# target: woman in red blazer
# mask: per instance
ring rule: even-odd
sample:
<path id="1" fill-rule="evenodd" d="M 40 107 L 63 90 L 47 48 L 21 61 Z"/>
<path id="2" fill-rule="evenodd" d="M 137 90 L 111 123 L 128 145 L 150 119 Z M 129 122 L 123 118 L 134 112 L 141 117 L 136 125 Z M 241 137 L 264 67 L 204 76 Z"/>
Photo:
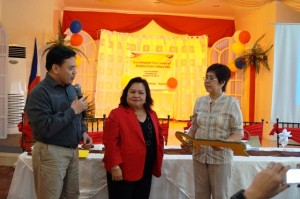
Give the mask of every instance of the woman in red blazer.
<path id="1" fill-rule="evenodd" d="M 161 174 L 161 168 L 162 164 L 164 143 L 158 118 L 155 112 L 151 108 L 153 101 L 147 81 L 139 77 L 131 79 L 123 91 L 118 108 L 112 110 L 105 122 L 104 129 L 104 137 L 105 152 L 103 161 L 107 172 L 107 179 L 109 199 L 148 199 L 150 194 L 152 175 L 159 177 Z"/>

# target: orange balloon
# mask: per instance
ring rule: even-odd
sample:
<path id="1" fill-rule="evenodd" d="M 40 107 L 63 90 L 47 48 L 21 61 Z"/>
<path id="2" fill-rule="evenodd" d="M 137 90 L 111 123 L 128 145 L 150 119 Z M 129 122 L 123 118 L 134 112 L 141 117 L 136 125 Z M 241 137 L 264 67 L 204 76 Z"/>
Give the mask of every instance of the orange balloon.
<path id="1" fill-rule="evenodd" d="M 74 34 L 71 36 L 70 43 L 71 45 L 76 46 L 80 46 L 82 44 L 83 40 L 83 39 L 82 35 L 78 34 Z"/>
<path id="2" fill-rule="evenodd" d="M 172 77 L 168 79 L 167 84 L 169 88 L 173 89 L 177 87 L 177 82 L 176 78 Z"/>
<path id="3" fill-rule="evenodd" d="M 244 44 L 245 44 L 249 42 L 251 37 L 249 32 L 247 31 L 241 31 L 239 35 L 239 41 Z"/>

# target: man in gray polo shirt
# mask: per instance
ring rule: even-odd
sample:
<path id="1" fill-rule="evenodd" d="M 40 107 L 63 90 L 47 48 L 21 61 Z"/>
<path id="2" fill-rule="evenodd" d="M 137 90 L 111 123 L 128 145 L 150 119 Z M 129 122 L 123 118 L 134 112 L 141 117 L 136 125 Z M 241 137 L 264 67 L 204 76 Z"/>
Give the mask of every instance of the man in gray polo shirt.
<path id="1" fill-rule="evenodd" d="M 92 140 L 87 133 L 87 128 L 82 120 L 82 113 L 87 107 L 87 103 L 84 98 L 78 99 L 75 88 L 71 85 L 76 75 L 75 52 L 65 46 L 54 45 L 48 52 L 46 59 L 46 65 L 47 73 L 45 79 L 38 84 L 30 93 L 27 98 L 25 109 L 36 140 L 32 155 L 33 170 L 36 193 L 38 199 L 56 199 L 60 198 L 75 199 L 79 197 L 79 174 L 78 145 L 81 139 L 84 144 L 91 144 Z"/>

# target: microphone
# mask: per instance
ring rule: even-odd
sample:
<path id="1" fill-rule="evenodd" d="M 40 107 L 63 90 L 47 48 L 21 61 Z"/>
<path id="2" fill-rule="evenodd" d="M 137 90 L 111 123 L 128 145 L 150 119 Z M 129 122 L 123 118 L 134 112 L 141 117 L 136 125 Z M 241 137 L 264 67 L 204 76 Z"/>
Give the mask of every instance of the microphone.
<path id="1" fill-rule="evenodd" d="M 83 96 L 83 94 L 81 90 L 81 85 L 79 84 L 75 84 L 74 87 L 75 88 L 78 99 L 81 99 Z M 84 111 L 86 110 L 82 111 L 82 118 L 83 120 L 86 116 L 86 111 Z"/>
<path id="2" fill-rule="evenodd" d="M 78 99 L 81 99 L 83 96 L 81 89 L 81 85 L 79 84 L 75 84 L 74 87 L 75 88 Z"/>

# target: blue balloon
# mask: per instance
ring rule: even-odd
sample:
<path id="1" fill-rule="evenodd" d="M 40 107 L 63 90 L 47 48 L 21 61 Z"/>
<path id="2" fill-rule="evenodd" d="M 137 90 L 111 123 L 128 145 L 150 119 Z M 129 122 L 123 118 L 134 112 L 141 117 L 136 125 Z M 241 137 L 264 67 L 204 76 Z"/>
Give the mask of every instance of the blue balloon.
<path id="1" fill-rule="evenodd" d="M 246 66 L 246 62 L 245 62 L 244 58 L 238 57 L 235 61 L 235 65 L 238 69 L 242 69 Z"/>
<path id="2" fill-rule="evenodd" d="M 80 22 L 81 21 L 75 20 L 71 22 L 70 27 L 71 32 L 75 34 L 80 32 L 82 28 L 82 26 Z"/>

